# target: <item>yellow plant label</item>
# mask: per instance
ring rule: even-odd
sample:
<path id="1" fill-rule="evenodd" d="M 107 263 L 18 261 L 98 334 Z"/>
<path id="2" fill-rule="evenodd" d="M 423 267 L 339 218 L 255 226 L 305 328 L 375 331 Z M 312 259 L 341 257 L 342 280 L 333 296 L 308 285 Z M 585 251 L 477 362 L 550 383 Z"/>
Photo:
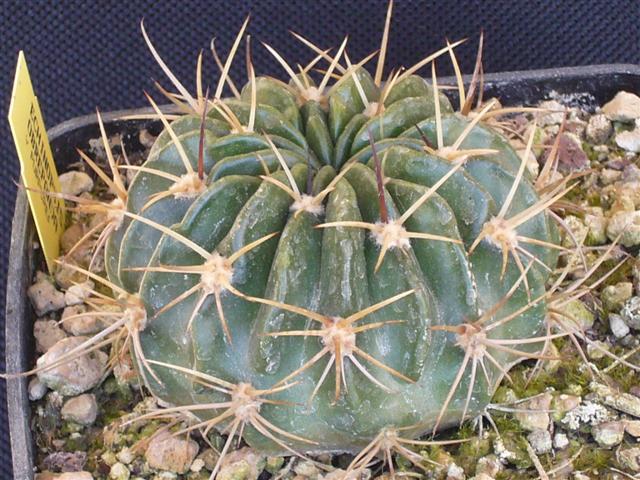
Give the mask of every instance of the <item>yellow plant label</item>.
<path id="1" fill-rule="evenodd" d="M 55 261 L 59 254 L 59 241 L 66 223 L 66 213 L 64 201 L 46 193 L 60 192 L 60 188 L 58 176 L 37 98 L 35 95 L 25 59 L 24 53 L 20 51 L 17 65 L 8 117 L 21 168 L 21 174 L 43 251 L 49 271 L 53 272 Z"/>

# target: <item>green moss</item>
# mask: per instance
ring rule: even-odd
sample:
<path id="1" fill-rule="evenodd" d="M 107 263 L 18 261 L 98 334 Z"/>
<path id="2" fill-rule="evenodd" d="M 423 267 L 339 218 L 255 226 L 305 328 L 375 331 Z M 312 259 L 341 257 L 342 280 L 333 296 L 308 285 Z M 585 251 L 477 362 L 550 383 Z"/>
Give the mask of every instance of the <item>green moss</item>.
<path id="1" fill-rule="evenodd" d="M 88 446 L 87 439 L 83 436 L 76 437 L 70 437 L 66 440 L 65 445 L 65 451 L 86 451 Z"/>
<path id="2" fill-rule="evenodd" d="M 455 431 L 451 433 L 453 433 L 452 438 L 457 440 L 462 439 L 468 439 L 474 437 L 477 433 L 472 423 L 470 422 L 465 422 Z"/>
<path id="3" fill-rule="evenodd" d="M 516 366 L 510 373 L 513 380 L 511 387 L 519 398 L 527 398 L 538 394 L 550 388 L 562 393 L 574 393 L 576 385 L 583 389 L 587 387 L 591 380 L 589 370 L 582 368 L 583 362 L 577 351 L 575 351 L 575 347 L 566 347 L 561 350 L 562 361 L 557 370 L 550 372 L 540 369 L 535 377 L 529 380 L 531 364 L 529 363 Z"/>
<path id="4" fill-rule="evenodd" d="M 511 433 L 516 433 L 520 434 L 524 432 L 519 421 L 514 418 L 513 414 L 507 414 L 499 413 L 494 415 L 493 413 L 492 418 L 500 435 Z"/>
<path id="5" fill-rule="evenodd" d="M 138 432 L 138 435 L 139 439 L 149 438 L 152 435 L 161 427 L 160 423 L 156 421 L 151 421 L 147 423 L 146 423 L 142 429 Z"/>
<path id="6" fill-rule="evenodd" d="M 527 441 L 525 437 L 519 433 L 515 432 L 508 432 L 500 434 L 506 449 L 515 455 L 509 459 L 509 462 L 518 468 L 523 469 L 527 469 L 533 466 L 532 461 L 527 451 Z"/>
<path id="7" fill-rule="evenodd" d="M 632 266 L 631 262 L 624 262 L 621 266 L 602 283 L 599 287 L 600 290 L 610 285 L 614 285 L 621 282 L 629 281 L 632 275 Z M 605 260 L 590 278 L 597 279 L 601 278 L 610 272 L 619 262 L 619 260 L 612 260 Z"/>
<path id="8" fill-rule="evenodd" d="M 442 464 L 442 459 L 450 457 L 448 450 L 441 446 L 433 445 L 419 452 L 425 461 L 424 466 L 430 470 L 434 470 L 438 468 L 435 464 L 429 462 L 434 462 L 438 464 Z"/>
<path id="9" fill-rule="evenodd" d="M 614 457 L 614 453 L 612 450 L 599 448 L 593 444 L 581 442 L 582 450 L 580 454 L 573 463 L 574 470 L 592 473 L 609 468 L 613 463 Z M 580 447 L 576 442 L 572 442 L 570 449 L 570 454 L 575 455 Z"/>
<path id="10" fill-rule="evenodd" d="M 134 394 L 128 385 L 120 385 L 114 377 L 109 377 L 96 392 L 98 403 L 102 409 L 102 413 L 98 418 L 98 424 L 105 426 L 116 420 L 122 416 L 131 412 L 133 408 L 141 399 L 139 394 Z"/>
<path id="11" fill-rule="evenodd" d="M 62 436 L 66 436 L 70 435 L 74 433 L 77 433 L 82 431 L 84 427 L 81 425 L 77 423 L 70 421 L 68 421 L 63 424 L 59 431 Z"/>
<path id="12" fill-rule="evenodd" d="M 484 438 L 480 438 L 477 436 L 460 445 L 456 457 L 456 463 L 464 469 L 467 474 L 474 474 L 477 462 L 480 458 L 489 454 L 492 450 L 492 442 L 488 437 Z"/>
<path id="13" fill-rule="evenodd" d="M 185 478 L 189 480 L 207 480 L 211 477 L 210 476 L 209 472 L 205 470 L 198 472 L 188 472 Z"/>
<path id="14" fill-rule="evenodd" d="M 539 476 L 535 474 L 522 471 L 504 470 L 496 475 L 495 480 L 520 480 L 539 479 Z"/>
<path id="15" fill-rule="evenodd" d="M 593 146 L 593 145 L 587 142 L 581 142 L 581 145 L 582 149 L 585 153 L 589 160 L 591 164 L 595 163 L 598 159 L 598 152 L 594 151 Z"/>
<path id="16" fill-rule="evenodd" d="M 619 386 L 622 391 L 629 391 L 630 388 L 638 385 L 637 373 L 632 369 L 620 363 L 608 372 L 609 377 Z M 613 358 L 606 356 L 597 362 L 599 370 L 603 370 L 615 362 Z M 619 357 L 623 357 L 628 351 L 619 346 L 614 346 L 610 352 Z M 637 354 L 625 359 L 627 361 L 634 364 L 638 364 L 638 356 Z"/>
<path id="17" fill-rule="evenodd" d="M 499 404 L 508 404 L 513 402 L 517 400 L 518 398 L 512 388 L 507 385 L 502 384 L 496 391 L 492 399 L 492 403 Z"/>
<path id="18" fill-rule="evenodd" d="M 409 472 L 413 470 L 414 468 L 413 464 L 408 460 L 404 457 L 400 455 L 394 455 L 395 463 L 398 470 L 402 472 Z"/>

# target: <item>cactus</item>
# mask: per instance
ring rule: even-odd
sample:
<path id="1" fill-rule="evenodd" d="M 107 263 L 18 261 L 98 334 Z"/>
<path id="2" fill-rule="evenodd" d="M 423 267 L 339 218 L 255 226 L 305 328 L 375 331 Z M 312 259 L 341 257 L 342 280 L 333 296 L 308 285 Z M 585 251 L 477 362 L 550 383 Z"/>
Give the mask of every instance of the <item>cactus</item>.
<path id="1" fill-rule="evenodd" d="M 122 316 L 141 376 L 152 393 L 169 405 L 162 414 L 190 411 L 198 420 L 191 429 L 216 429 L 229 435 L 223 455 L 234 436 L 241 436 L 252 446 L 266 452 L 360 452 L 353 468 L 367 464 L 381 449 L 393 449 L 416 461 L 405 445 L 420 445 L 415 439 L 483 412 L 500 380 L 517 361 L 536 357 L 545 339 L 546 283 L 559 255 L 558 232 L 546 209 L 566 192 L 566 182 L 536 186 L 525 164 L 488 120 L 495 106 L 492 101 L 471 112 L 472 91 L 459 84 L 460 111 L 440 92 L 435 71 L 436 57 L 449 54 L 458 72 L 452 44 L 383 82 L 384 53 L 373 76 L 363 67 L 367 60 L 351 64 L 344 41 L 333 57 L 312 45 L 319 57 L 297 74 L 272 47 L 266 46 L 290 75 L 289 82 L 255 75 L 247 43 L 248 83 L 240 90 L 229 80 L 229 67 L 244 34 L 245 22 L 224 65 L 216 55 L 222 76 L 211 99 L 199 83 L 195 98 L 170 74 L 180 96 L 167 94 L 186 113 L 170 122 L 149 96 L 164 127 L 142 165 L 126 190 L 110 155 L 113 178 L 107 182 L 118 195 L 107 216 L 108 234 L 104 238 L 107 281 L 92 273 L 92 278 L 111 285 L 121 300 Z M 327 61 L 326 72 L 316 84 L 308 71 L 319 60 Z M 416 75 L 419 67 L 432 63 L 431 83 Z M 169 70 L 142 31 L 162 69 Z M 221 96 L 227 83 L 236 94 L 229 99 Z M 386 22 L 382 53 L 385 49 L 390 25 Z"/>

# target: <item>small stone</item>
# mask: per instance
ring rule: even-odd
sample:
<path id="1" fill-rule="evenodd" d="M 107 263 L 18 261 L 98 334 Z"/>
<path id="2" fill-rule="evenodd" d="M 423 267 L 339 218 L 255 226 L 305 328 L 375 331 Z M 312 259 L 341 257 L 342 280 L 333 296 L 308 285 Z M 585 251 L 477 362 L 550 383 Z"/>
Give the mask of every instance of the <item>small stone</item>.
<path id="1" fill-rule="evenodd" d="M 205 462 L 205 466 L 208 470 L 212 471 L 214 469 L 219 457 L 217 453 L 211 448 L 207 448 L 198 455 L 197 458 L 202 460 Z"/>
<path id="2" fill-rule="evenodd" d="M 118 462 L 117 456 L 116 455 L 113 451 L 107 450 L 100 457 L 103 463 L 104 462 L 109 467 L 113 465 Z"/>
<path id="3" fill-rule="evenodd" d="M 607 286 L 603 289 L 601 297 L 604 306 L 608 311 L 617 312 L 623 305 L 633 294 L 633 286 L 631 282 L 620 282 L 616 284 Z"/>
<path id="4" fill-rule="evenodd" d="M 80 223 L 73 223 L 62 233 L 60 240 L 60 247 L 62 252 L 66 254 L 71 251 L 85 234 L 86 233 L 84 225 Z M 91 245 L 89 241 L 80 245 L 71 253 L 70 258 L 80 262 L 90 251 Z"/>
<path id="5" fill-rule="evenodd" d="M 531 446 L 538 455 L 549 453 L 552 449 L 552 441 L 550 433 L 546 430 L 542 430 L 538 429 L 531 432 L 527 437 L 527 439 L 531 445 Z"/>
<path id="6" fill-rule="evenodd" d="M 607 198 L 607 201 L 612 202 L 608 212 L 610 218 L 618 214 L 631 213 L 635 210 L 635 200 L 629 196 L 629 192 L 627 188 L 623 188 L 619 181 L 613 190 L 611 188 L 605 187 L 601 192 L 604 198 Z M 622 225 L 617 227 L 621 230 L 625 227 Z"/>
<path id="7" fill-rule="evenodd" d="M 466 479 L 464 469 L 454 463 L 452 463 L 448 466 L 446 479 L 449 480 L 462 480 Z"/>
<path id="8" fill-rule="evenodd" d="M 82 273 L 72 269 L 69 265 L 61 264 L 56 267 L 56 270 L 54 275 L 56 284 L 61 288 L 66 289 L 72 286 L 76 283 L 80 283 L 86 279 L 86 276 Z"/>
<path id="9" fill-rule="evenodd" d="M 131 464 L 136 457 L 136 456 L 132 450 L 128 447 L 124 447 L 116 456 L 119 462 L 120 462 L 126 465 Z"/>
<path id="10" fill-rule="evenodd" d="M 625 428 L 623 423 L 619 421 L 613 421 L 611 422 L 604 422 L 594 426 L 591 431 L 594 440 L 602 447 L 607 448 L 611 448 L 621 443 L 624 437 Z"/>
<path id="11" fill-rule="evenodd" d="M 600 211 L 600 214 L 594 214 L 586 213 L 584 219 L 584 223 L 588 229 L 588 233 L 586 239 L 586 244 L 593 246 L 604 245 L 607 241 L 606 229 L 607 229 L 608 220 Z"/>
<path id="12" fill-rule="evenodd" d="M 573 134 L 569 133 L 562 133 L 558 141 L 557 157 L 558 159 L 557 163 L 559 171 L 565 173 L 584 170 L 589 167 L 589 160 L 581 145 L 580 139 Z M 550 154 L 550 149 L 546 154 Z"/>
<path id="13" fill-rule="evenodd" d="M 139 375 L 133 365 L 133 358 L 129 355 L 125 355 L 120 358 L 115 360 L 113 367 L 113 374 L 119 386 L 122 387 L 129 386 L 138 389 L 140 386 L 140 380 Z"/>
<path id="14" fill-rule="evenodd" d="M 640 472 L 640 447 L 633 447 L 625 449 L 621 449 L 616 452 L 616 457 L 621 466 L 633 472 Z"/>
<path id="15" fill-rule="evenodd" d="M 559 369 L 562 364 L 562 358 L 558 349 L 553 342 L 549 342 L 546 350 L 546 354 L 550 358 L 544 362 L 542 368 L 547 373 L 554 373 Z"/>
<path id="16" fill-rule="evenodd" d="M 130 476 L 130 472 L 128 468 L 123 464 L 118 462 L 111 466 L 108 478 L 112 480 L 129 480 Z"/>
<path id="17" fill-rule="evenodd" d="M 582 301 L 575 299 L 559 307 L 559 310 L 564 314 L 564 318 L 567 323 L 573 323 L 581 330 L 590 330 L 595 321 L 595 316 L 586 306 Z"/>
<path id="18" fill-rule="evenodd" d="M 635 330 L 640 330 L 640 296 L 634 296 L 627 300 L 623 306 L 620 311 L 621 316 L 629 327 Z"/>
<path id="19" fill-rule="evenodd" d="M 35 310 L 37 316 L 42 316 L 49 312 L 61 309 L 65 306 L 64 294 L 56 289 L 50 277 L 41 272 L 38 272 L 35 283 L 28 288 L 28 295 Z"/>
<path id="20" fill-rule="evenodd" d="M 314 463 L 310 461 L 302 461 L 294 466 L 293 471 L 298 475 L 305 477 L 313 477 L 317 476 L 320 472 Z"/>
<path id="21" fill-rule="evenodd" d="M 640 97 L 632 93 L 624 91 L 619 91 L 613 99 L 602 107 L 603 113 L 611 120 L 625 122 L 632 121 L 635 119 L 640 118 Z"/>
<path id="22" fill-rule="evenodd" d="M 64 419 L 70 420 L 83 425 L 90 425 L 95 422 L 97 415 L 97 404 L 95 396 L 92 394 L 83 394 L 68 400 L 64 405 L 61 411 L 61 414 Z"/>
<path id="23" fill-rule="evenodd" d="M 495 480 L 495 478 L 494 477 L 484 473 L 479 473 L 481 474 L 477 474 L 472 478 L 475 480 Z"/>
<path id="24" fill-rule="evenodd" d="M 577 108 L 573 107 L 569 110 L 569 119 L 566 123 L 566 131 L 576 135 L 576 136 L 580 138 L 584 138 L 586 128 L 588 124 L 586 120 L 588 118 L 583 111 Z"/>
<path id="25" fill-rule="evenodd" d="M 498 459 L 495 455 L 491 454 L 484 457 L 479 458 L 476 465 L 476 478 L 480 475 L 485 475 L 491 478 L 496 476 L 503 470 L 503 465 Z"/>
<path id="26" fill-rule="evenodd" d="M 590 401 L 585 401 L 585 402 L 568 412 L 561 420 L 561 424 L 567 428 L 574 431 L 578 430 L 585 425 L 592 426 L 607 421 L 611 420 L 615 417 L 609 410 L 602 405 L 598 403 Z"/>
<path id="27" fill-rule="evenodd" d="M 188 471 L 199 450 L 198 444 L 192 440 L 188 440 L 182 437 L 177 437 L 166 431 L 163 431 L 155 436 L 150 442 L 145 453 L 145 457 L 150 467 L 160 470 L 165 470 L 176 473 L 183 474 Z"/>
<path id="28" fill-rule="evenodd" d="M 92 335 L 99 332 L 104 329 L 107 325 L 101 318 L 94 315 L 83 315 L 88 311 L 85 305 L 81 304 L 66 307 L 63 311 L 61 318 L 62 328 L 73 336 Z"/>
<path id="29" fill-rule="evenodd" d="M 63 330 L 59 326 L 57 321 L 48 319 L 41 319 L 34 322 L 33 331 L 36 343 L 36 351 L 39 353 L 45 353 L 59 341 L 63 339 L 67 336 Z"/>
<path id="30" fill-rule="evenodd" d="M 553 442 L 553 447 L 558 450 L 563 450 L 569 446 L 569 440 L 566 434 L 562 433 L 557 433 L 554 435 Z"/>
<path id="31" fill-rule="evenodd" d="M 630 182 L 620 182 L 616 183 L 615 188 L 616 189 L 613 195 L 615 199 L 610 208 L 610 216 L 616 213 L 623 212 L 630 212 L 640 209 L 640 181 L 634 181 Z"/>
<path id="32" fill-rule="evenodd" d="M 640 168 L 634 163 L 636 159 L 635 155 L 627 154 L 626 157 L 629 161 L 624 164 L 623 179 L 624 183 L 627 184 L 636 182 L 640 182 Z M 640 128 L 640 119 L 636 121 L 636 125 Z"/>
<path id="33" fill-rule="evenodd" d="M 609 326 L 611 331 L 616 338 L 623 338 L 630 332 L 630 328 L 628 326 L 620 315 L 613 313 L 609 315 Z"/>
<path id="34" fill-rule="evenodd" d="M 573 472 L 572 475 L 572 480 L 592 480 L 591 477 L 581 472 Z"/>
<path id="35" fill-rule="evenodd" d="M 548 112 L 539 112 L 535 114 L 538 126 L 558 125 L 562 123 L 565 117 L 566 108 L 561 104 L 554 100 L 541 102 L 538 108 L 549 110 Z"/>
<path id="36" fill-rule="evenodd" d="M 46 385 L 43 384 L 37 377 L 33 377 L 30 381 L 28 385 L 28 396 L 31 401 L 35 401 L 39 400 L 44 397 L 48 390 Z"/>
<path id="37" fill-rule="evenodd" d="M 55 391 L 49 391 L 46 396 L 46 402 L 47 406 L 52 408 L 56 410 L 60 410 L 64 402 L 64 396 L 59 393 Z"/>
<path id="38" fill-rule="evenodd" d="M 565 235 L 562 241 L 562 245 L 568 248 L 572 248 L 575 247 L 575 244 L 581 245 L 584 241 L 588 234 L 588 227 L 578 217 L 571 215 L 567 215 L 564 219 L 565 224 L 569 229 L 573 235 L 570 235 L 565 232 Z"/>
<path id="39" fill-rule="evenodd" d="M 637 188 L 638 184 L 640 181 L 640 168 L 634 163 L 637 159 L 635 155 L 631 153 L 626 153 L 623 162 L 624 165 L 623 170 L 623 175 L 622 180 L 624 185 L 630 185 L 634 188 Z M 640 129 L 640 120 L 637 120 L 636 123 Z"/>
<path id="40" fill-rule="evenodd" d="M 607 159 L 608 157 L 609 151 L 609 147 L 606 145 L 594 145 L 593 148 L 594 152 L 598 153 L 598 161 L 603 161 Z"/>
<path id="41" fill-rule="evenodd" d="M 104 352 L 94 351 L 62 363 L 50 369 L 38 373 L 38 378 L 48 387 L 66 396 L 73 396 L 81 394 L 97 385 L 101 379 L 107 364 L 108 357 Z M 88 337 L 68 337 L 59 341 L 37 360 L 37 366 L 42 367 L 56 363 L 70 351 L 86 341 Z"/>
<path id="42" fill-rule="evenodd" d="M 70 195 L 78 196 L 82 193 L 92 191 L 94 183 L 92 179 L 86 173 L 72 170 L 64 173 L 59 176 L 60 189 L 62 193 Z"/>
<path id="43" fill-rule="evenodd" d="M 634 437 L 640 437 L 640 420 L 625 420 L 624 422 L 625 430 L 628 434 Z"/>
<path id="44" fill-rule="evenodd" d="M 586 352 L 588 357 L 593 360 L 598 360 L 604 358 L 609 350 L 609 345 L 599 340 L 595 340 L 590 342 L 587 346 Z"/>
<path id="45" fill-rule="evenodd" d="M 515 417 L 520 423 L 523 429 L 531 431 L 538 430 L 546 430 L 550 422 L 549 411 L 553 397 L 550 393 L 545 392 L 519 405 L 519 409 L 529 411 L 519 411 L 515 413 Z"/>
<path id="46" fill-rule="evenodd" d="M 553 419 L 557 422 L 561 421 L 567 413 L 573 410 L 579 406 L 582 400 L 580 396 L 567 394 L 561 394 L 554 397 L 551 407 Z"/>
<path id="47" fill-rule="evenodd" d="M 600 180 L 603 185 L 610 185 L 620 180 L 622 176 L 622 172 L 618 170 L 609 169 L 604 167 L 600 173 Z"/>
<path id="48" fill-rule="evenodd" d="M 232 452 L 223 460 L 222 465 L 216 480 L 256 480 L 264 468 L 266 462 L 265 457 L 257 453 L 250 448 L 246 447 Z"/>
<path id="49" fill-rule="evenodd" d="M 627 151 L 636 153 L 640 152 L 640 127 L 636 127 L 634 130 L 626 131 L 622 131 L 616 134 L 615 139 L 616 144 L 621 148 Z"/>
<path id="50" fill-rule="evenodd" d="M 68 288 L 65 294 L 65 302 L 67 306 L 75 305 L 83 303 L 87 299 L 91 293 L 95 286 L 94 282 L 90 280 L 86 280 L 86 281 L 79 284 L 75 284 Z"/>
<path id="51" fill-rule="evenodd" d="M 48 454 L 42 461 L 42 466 L 47 470 L 63 472 L 81 471 L 85 466 L 87 459 L 87 453 L 82 451 L 64 452 L 66 451 L 56 451 Z"/>
<path id="52" fill-rule="evenodd" d="M 640 417 L 640 398 L 627 393 L 619 392 L 606 385 L 592 382 L 590 386 L 591 389 L 602 402 L 606 405 L 622 412 L 636 417 Z"/>
<path id="53" fill-rule="evenodd" d="M 156 136 L 152 134 L 146 129 L 141 129 L 139 133 L 139 140 L 141 144 L 142 145 L 146 148 L 151 148 L 156 140 Z"/>
<path id="54" fill-rule="evenodd" d="M 613 130 L 611 122 L 604 114 L 595 114 L 590 118 L 586 128 L 586 136 L 589 141 L 595 144 L 602 144 L 607 141 Z"/>
<path id="55" fill-rule="evenodd" d="M 619 243 L 627 247 L 631 247 L 640 244 L 640 211 L 617 211 L 609 220 L 607 230 L 607 236 L 612 241 L 620 235 Z"/>
<path id="56" fill-rule="evenodd" d="M 162 471 L 153 476 L 151 480 L 176 480 L 178 479 L 178 475 L 176 473 L 167 471 Z"/>
<path id="57" fill-rule="evenodd" d="M 82 471 L 78 471 L 74 472 L 68 472 L 62 473 L 58 475 L 53 476 L 50 480 L 91 480 L 94 478 L 90 472 Z M 35 478 L 38 480 L 38 477 Z"/>
<path id="58" fill-rule="evenodd" d="M 337 468 L 325 474 L 318 477 L 318 480 L 345 480 L 350 478 L 345 470 Z M 359 476 L 354 478 L 353 480 L 369 480 L 371 477 L 371 470 L 366 468 L 361 471 Z M 376 477 L 376 480 L 379 478 L 382 480 L 382 474 L 380 477 Z M 283 478 L 288 478 L 287 476 Z"/>
<path id="59" fill-rule="evenodd" d="M 190 467 L 190 471 L 197 473 L 201 471 L 205 466 L 205 461 L 199 458 L 196 458 L 193 462 Z"/>

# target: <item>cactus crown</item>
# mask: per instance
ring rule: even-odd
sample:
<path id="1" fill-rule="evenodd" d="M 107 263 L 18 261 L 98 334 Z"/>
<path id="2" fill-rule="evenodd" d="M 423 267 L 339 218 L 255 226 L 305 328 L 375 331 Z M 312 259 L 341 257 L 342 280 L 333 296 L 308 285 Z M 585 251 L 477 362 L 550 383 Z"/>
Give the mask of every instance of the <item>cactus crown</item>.
<path id="1" fill-rule="evenodd" d="M 113 178 L 103 177 L 118 196 L 108 211 L 105 259 L 109 282 L 123 306 L 123 318 L 140 373 L 151 392 L 170 405 L 162 414 L 191 412 L 199 420 L 188 430 L 217 428 L 229 436 L 223 454 L 236 434 L 263 451 L 315 452 L 364 450 L 354 459 L 353 470 L 363 468 L 379 452 L 396 451 L 418 462 L 409 446 L 425 444 L 415 438 L 482 412 L 497 384 L 515 362 L 536 356 L 544 338 L 545 283 L 558 258 L 558 233 L 546 209 L 566 192 L 566 182 L 535 187 L 526 166 L 502 135 L 490 126 L 494 101 L 472 110 L 476 81 L 467 93 L 459 81 L 459 113 L 439 90 L 434 59 L 448 54 L 459 74 L 452 43 L 406 70 L 397 69 L 382 83 L 391 7 L 374 76 L 363 67 L 371 57 L 352 64 L 344 41 L 333 56 L 299 36 L 318 56 L 297 72 L 270 46 L 264 45 L 288 72 L 289 82 L 255 75 L 247 41 L 247 84 L 239 90 L 227 75 L 248 23 L 242 27 L 224 64 L 211 46 L 222 75 L 211 99 L 199 79 L 195 98 L 173 76 L 142 29 L 150 49 L 179 92 L 166 94 L 182 114 L 169 118 L 148 98 L 164 128 L 141 167 L 126 189 L 110 156 Z M 431 62 L 433 80 L 428 83 L 415 73 Z M 314 66 L 327 63 L 318 83 L 311 78 Z M 234 96 L 222 97 L 226 85 Z"/>

